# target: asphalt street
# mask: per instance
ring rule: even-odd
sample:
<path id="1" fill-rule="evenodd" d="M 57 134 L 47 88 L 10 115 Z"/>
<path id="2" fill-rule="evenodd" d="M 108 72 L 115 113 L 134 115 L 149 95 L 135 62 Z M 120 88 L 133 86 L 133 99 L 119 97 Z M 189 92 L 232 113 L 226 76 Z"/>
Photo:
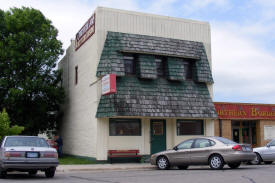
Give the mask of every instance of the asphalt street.
<path id="1" fill-rule="evenodd" d="M 176 169 L 168 170 L 163 171 L 155 169 L 151 170 L 136 170 L 120 171 L 116 170 L 110 171 L 92 171 L 70 172 L 57 172 L 56 176 L 52 179 L 46 178 L 42 172 L 39 173 L 35 176 L 30 176 L 24 173 L 10 173 L 6 179 L 0 179 L 0 183 L 17 183 L 21 182 L 40 183 L 48 182 L 55 183 L 89 183 L 87 182 L 96 183 L 165 183 L 169 182 L 176 183 L 247 183 L 271 183 L 275 182 L 275 164 L 271 165 L 259 165 L 255 166 L 251 165 L 243 165 L 238 169 L 229 169 L 226 165 L 223 170 L 212 170 L 207 166 L 198 166 L 200 167 L 192 166 L 186 170 L 180 170 Z"/>

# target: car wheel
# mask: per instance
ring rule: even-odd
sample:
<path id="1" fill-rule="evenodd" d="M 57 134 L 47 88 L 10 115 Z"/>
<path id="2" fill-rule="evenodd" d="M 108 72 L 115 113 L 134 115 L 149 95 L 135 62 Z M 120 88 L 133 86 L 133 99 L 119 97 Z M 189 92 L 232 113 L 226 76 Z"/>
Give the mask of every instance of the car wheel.
<path id="1" fill-rule="evenodd" d="M 256 157 L 254 158 L 255 159 L 249 162 L 253 165 L 257 165 L 261 164 L 262 159 L 261 158 L 259 154 L 257 153 L 255 153 Z"/>
<path id="2" fill-rule="evenodd" d="M 233 169 L 234 169 L 238 168 L 241 164 L 242 163 L 228 163 L 228 166 Z"/>
<path id="3" fill-rule="evenodd" d="M 51 178 L 54 177 L 55 173 L 55 170 L 57 169 L 53 168 L 48 168 L 50 169 L 46 169 L 45 174 L 45 175 L 47 178 Z"/>
<path id="4" fill-rule="evenodd" d="M 157 160 L 157 165 L 159 169 L 163 170 L 168 169 L 170 165 L 169 166 L 169 162 L 168 159 L 164 156 L 160 156 Z"/>
<path id="5" fill-rule="evenodd" d="M 211 169 L 218 170 L 223 168 L 224 164 L 223 158 L 219 155 L 217 154 L 213 155 L 212 155 L 209 160 L 209 164 L 211 168 Z"/>
<path id="6" fill-rule="evenodd" d="M 6 178 L 7 175 L 7 171 L 4 171 L 0 170 L 0 178 Z"/>
<path id="7" fill-rule="evenodd" d="M 178 166 L 178 169 L 182 170 L 186 170 L 188 167 L 188 165 L 184 165 L 186 166 Z"/>
<path id="8" fill-rule="evenodd" d="M 32 170 L 27 173 L 30 175 L 36 175 L 38 171 L 36 170 Z"/>
<path id="9" fill-rule="evenodd" d="M 264 161 L 265 164 L 272 164 L 274 162 L 270 161 Z"/>

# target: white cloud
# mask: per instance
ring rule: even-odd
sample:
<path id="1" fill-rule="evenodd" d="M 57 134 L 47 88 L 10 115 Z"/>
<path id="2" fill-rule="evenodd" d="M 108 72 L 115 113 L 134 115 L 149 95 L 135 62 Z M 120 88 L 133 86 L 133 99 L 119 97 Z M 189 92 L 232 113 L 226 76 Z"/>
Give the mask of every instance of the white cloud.
<path id="1" fill-rule="evenodd" d="M 252 0 L 256 3 L 257 3 L 262 6 L 269 7 L 273 7 L 271 6 L 275 7 L 275 1 L 273 0 Z"/>
<path id="2" fill-rule="evenodd" d="M 231 7 L 230 4 L 231 3 L 227 0 L 191 0 L 193 1 L 189 1 L 182 3 L 182 11 L 187 15 L 193 14 L 197 14 L 201 11 L 206 9 L 205 8 L 209 9 L 210 7 L 213 8 L 218 8 L 220 10 L 226 10 Z"/>
<path id="3" fill-rule="evenodd" d="M 155 1 L 146 8 L 145 11 L 149 13 L 160 14 L 170 16 L 168 15 L 172 14 L 175 8 L 174 5 L 178 0 L 157 0 L 159 1 Z"/>
<path id="4" fill-rule="evenodd" d="M 212 45 L 213 67 L 213 72 L 215 81 L 214 88 L 214 96 L 215 100 L 224 100 L 231 101 L 235 99 L 240 100 L 234 102 L 258 102 L 275 103 L 275 96 L 270 96 L 270 94 L 275 92 L 274 78 L 275 58 L 272 54 L 264 50 L 252 40 L 244 37 L 238 32 L 218 26 L 213 28 L 212 29 Z M 269 99 L 265 96 L 269 94 Z"/>

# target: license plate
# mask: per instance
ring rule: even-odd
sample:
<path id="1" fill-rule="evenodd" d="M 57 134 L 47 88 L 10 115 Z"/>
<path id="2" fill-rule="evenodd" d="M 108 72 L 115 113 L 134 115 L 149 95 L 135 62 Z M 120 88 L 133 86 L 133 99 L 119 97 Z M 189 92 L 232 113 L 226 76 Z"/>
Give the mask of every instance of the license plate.
<path id="1" fill-rule="evenodd" d="M 39 157 L 39 153 L 37 152 L 27 152 L 26 155 L 27 158 L 38 158 Z"/>
<path id="2" fill-rule="evenodd" d="M 243 151 L 251 151 L 253 150 L 249 147 L 243 147 Z"/>

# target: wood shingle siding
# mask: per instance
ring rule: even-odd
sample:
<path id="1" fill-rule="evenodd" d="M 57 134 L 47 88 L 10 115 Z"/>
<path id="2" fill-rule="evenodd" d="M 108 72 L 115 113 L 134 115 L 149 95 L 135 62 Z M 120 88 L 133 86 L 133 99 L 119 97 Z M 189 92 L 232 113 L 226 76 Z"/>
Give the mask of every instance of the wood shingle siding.
<path id="1" fill-rule="evenodd" d="M 191 58 L 197 60 L 194 65 L 194 77 L 195 81 L 209 83 L 209 84 L 213 83 L 213 78 L 203 43 L 191 41 L 159 37 L 142 35 L 121 33 L 115 32 L 108 32 L 107 36 L 98 66 L 97 71 L 97 77 L 112 73 L 118 76 L 125 76 L 125 72 L 124 68 L 122 52 L 126 52 L 143 54 L 160 55 L 172 57 L 187 58 Z M 150 70 L 153 71 L 150 64 L 150 68 L 143 70 L 139 73 L 141 77 L 150 78 L 154 78 L 154 73 L 146 73 Z M 145 62 L 141 62 L 141 66 Z M 142 73 L 144 70 L 144 75 Z"/>
<path id="2" fill-rule="evenodd" d="M 152 55 L 145 55 L 141 54 L 138 56 L 137 65 L 137 75 L 139 78 L 150 79 L 156 79 L 157 77 L 156 66 L 155 57 Z"/>
<path id="3" fill-rule="evenodd" d="M 99 118 L 105 117 L 126 116 L 136 116 L 159 117 L 171 117 L 198 118 L 216 118 L 217 116 L 214 105 L 211 98 L 206 83 L 199 83 L 192 81 L 176 82 L 172 82 L 164 78 L 159 78 L 152 80 L 143 80 L 136 77 L 117 77 L 117 93 L 115 94 L 105 96 L 101 96 L 100 102 L 98 106 L 96 117 Z"/>
<path id="4" fill-rule="evenodd" d="M 172 57 L 168 57 L 166 67 L 166 71 L 167 79 L 177 81 L 182 81 L 186 79 L 185 76 L 184 64 L 181 58 Z"/>

